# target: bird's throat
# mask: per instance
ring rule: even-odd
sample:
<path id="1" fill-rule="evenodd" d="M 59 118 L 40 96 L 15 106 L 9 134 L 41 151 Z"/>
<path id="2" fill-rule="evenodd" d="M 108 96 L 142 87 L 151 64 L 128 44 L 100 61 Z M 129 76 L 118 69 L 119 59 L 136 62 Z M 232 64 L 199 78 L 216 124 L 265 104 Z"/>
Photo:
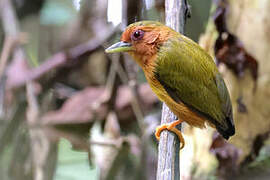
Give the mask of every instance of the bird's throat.
<path id="1" fill-rule="evenodd" d="M 149 73 L 153 70 L 155 62 L 154 64 L 154 62 L 156 58 L 156 55 L 148 54 L 150 55 L 141 54 L 129 53 L 138 65 L 142 68 L 145 73 Z"/>

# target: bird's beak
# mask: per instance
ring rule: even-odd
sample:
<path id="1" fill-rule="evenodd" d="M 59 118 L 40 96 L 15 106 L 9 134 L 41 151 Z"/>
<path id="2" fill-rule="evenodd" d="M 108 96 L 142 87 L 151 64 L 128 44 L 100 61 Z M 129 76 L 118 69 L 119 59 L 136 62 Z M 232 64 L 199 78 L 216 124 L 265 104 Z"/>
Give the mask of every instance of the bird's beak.
<path id="1" fill-rule="evenodd" d="M 106 53 L 110 53 L 123 52 L 132 51 L 133 49 L 132 45 L 131 44 L 126 42 L 121 41 L 119 42 L 118 42 L 114 44 L 105 50 Z"/>

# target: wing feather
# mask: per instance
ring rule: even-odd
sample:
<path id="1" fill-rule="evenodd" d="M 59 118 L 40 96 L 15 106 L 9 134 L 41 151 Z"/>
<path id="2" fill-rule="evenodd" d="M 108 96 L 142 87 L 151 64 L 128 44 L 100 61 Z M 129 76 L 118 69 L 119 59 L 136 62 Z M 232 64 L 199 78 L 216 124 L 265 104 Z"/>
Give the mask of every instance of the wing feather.
<path id="1" fill-rule="evenodd" d="M 234 134 L 234 127 L 232 117 L 232 108 L 230 98 L 226 86 L 211 57 L 195 43 L 187 38 L 183 37 L 178 37 L 176 38 L 172 38 L 161 47 L 158 53 L 155 70 L 155 76 L 167 92 L 176 102 L 180 101 L 187 105 L 190 109 L 203 116 L 215 125 L 220 133 L 226 138 Z"/>

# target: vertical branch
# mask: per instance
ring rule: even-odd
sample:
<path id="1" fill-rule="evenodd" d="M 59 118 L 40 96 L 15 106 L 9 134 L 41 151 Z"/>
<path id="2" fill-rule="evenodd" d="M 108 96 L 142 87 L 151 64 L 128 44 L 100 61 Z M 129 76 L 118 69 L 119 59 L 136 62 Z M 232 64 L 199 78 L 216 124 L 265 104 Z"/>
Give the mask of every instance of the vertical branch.
<path id="1" fill-rule="evenodd" d="M 159 144 L 158 165 L 157 176 L 157 180 L 176 180 L 180 179 L 179 159 L 180 143 L 177 137 L 172 133 L 168 131 L 162 131 Z M 184 33 L 184 26 L 187 13 L 187 4 L 186 0 L 165 0 L 165 7 L 166 25 L 172 28 L 178 32 Z M 162 113 L 161 124 L 169 123 L 176 120 L 177 118 L 169 109 L 165 103 L 163 104 Z M 177 128 L 182 128 L 178 126 Z"/>

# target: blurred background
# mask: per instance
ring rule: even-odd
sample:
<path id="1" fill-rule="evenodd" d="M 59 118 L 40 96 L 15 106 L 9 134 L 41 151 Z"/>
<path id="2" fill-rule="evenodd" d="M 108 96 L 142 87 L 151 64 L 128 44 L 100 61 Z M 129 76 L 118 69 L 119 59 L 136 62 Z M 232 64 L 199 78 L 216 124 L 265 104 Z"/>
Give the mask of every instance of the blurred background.
<path id="1" fill-rule="evenodd" d="M 165 22 L 164 0 L 0 0 L 0 180 L 7 180 L 104 180 L 141 179 L 154 180 L 156 176 L 158 142 L 153 135 L 156 126 L 160 123 L 161 105 L 147 84 L 142 71 L 138 67 L 126 54 L 105 54 L 104 49 L 119 40 L 121 33 L 128 24 L 141 20 L 153 20 Z M 186 145 L 180 153 L 181 180 L 258 179 L 270 179 L 270 63 L 270 1 L 262 0 L 188 0 L 191 10 L 191 16 L 187 21 L 184 34 L 197 42 L 214 58 L 228 86 L 232 99 L 236 129 L 236 135 L 226 142 L 211 128 L 201 130 L 192 128 L 184 124 L 183 129 Z"/>

